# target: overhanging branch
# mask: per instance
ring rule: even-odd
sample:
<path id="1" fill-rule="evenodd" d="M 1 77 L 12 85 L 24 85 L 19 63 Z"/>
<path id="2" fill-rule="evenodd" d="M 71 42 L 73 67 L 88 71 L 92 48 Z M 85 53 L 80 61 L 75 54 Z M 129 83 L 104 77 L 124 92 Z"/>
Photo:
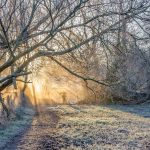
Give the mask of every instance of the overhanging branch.
<path id="1" fill-rule="evenodd" d="M 110 85 L 101 81 L 88 77 L 84 77 L 74 72 L 68 68 L 58 61 L 53 57 L 52 56 L 48 56 L 50 59 L 51 57 L 51 61 L 52 60 L 64 69 L 71 74 L 85 81 L 92 81 L 99 84 L 106 86 L 110 86 Z"/>

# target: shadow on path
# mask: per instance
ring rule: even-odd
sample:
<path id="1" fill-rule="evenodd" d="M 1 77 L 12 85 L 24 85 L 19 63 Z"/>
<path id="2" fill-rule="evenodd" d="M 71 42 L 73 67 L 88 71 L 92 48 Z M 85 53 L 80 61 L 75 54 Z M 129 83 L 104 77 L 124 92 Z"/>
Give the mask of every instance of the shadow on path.
<path id="1" fill-rule="evenodd" d="M 42 141 L 45 137 L 50 135 L 53 130 L 55 130 L 57 124 L 59 119 L 59 117 L 56 112 L 48 110 L 41 110 L 41 112 L 33 118 L 32 124 L 25 129 L 25 130 L 15 137 L 14 138 L 11 142 L 10 141 L 4 149 L 5 150 L 38 150 L 43 149 L 42 146 Z"/>

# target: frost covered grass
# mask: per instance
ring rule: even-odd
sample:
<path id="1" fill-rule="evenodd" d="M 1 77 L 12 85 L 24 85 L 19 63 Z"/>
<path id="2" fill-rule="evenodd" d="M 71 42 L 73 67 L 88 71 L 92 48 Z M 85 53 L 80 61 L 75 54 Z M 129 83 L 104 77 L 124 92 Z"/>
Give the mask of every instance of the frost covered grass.
<path id="1" fill-rule="evenodd" d="M 12 142 L 12 141 L 15 136 L 17 136 L 23 132 L 27 127 L 28 126 L 32 123 L 32 119 L 34 114 L 34 111 L 30 109 L 26 108 L 22 109 L 20 109 L 18 113 L 20 113 L 19 116 L 21 117 L 16 117 L 11 119 L 3 124 L 0 125 L 1 129 L 0 127 L 0 149 L 3 149 L 7 143 Z"/>
<path id="2" fill-rule="evenodd" d="M 62 118 L 59 122 L 58 127 L 57 125 L 58 130 L 57 132 L 63 137 L 67 138 L 71 144 L 66 149 L 85 149 L 102 150 L 107 149 L 124 150 L 128 149 L 133 150 L 131 149 L 142 150 L 150 150 L 150 106 L 146 105 L 134 106 L 112 105 L 107 106 L 79 106 L 81 111 L 76 111 L 70 110 L 66 111 L 62 116 Z"/>
<path id="3" fill-rule="evenodd" d="M 150 106 L 148 105 L 125 106 L 121 105 L 94 106 L 94 105 L 60 105 L 55 107 L 55 106 L 44 107 L 40 110 L 39 115 L 36 115 L 32 121 L 31 116 L 24 116 L 24 119 L 13 122 L 11 126 L 4 131 L 0 131 L 0 135 L 5 135 L 0 137 L 0 141 L 5 141 L 16 133 L 21 129 L 25 123 L 30 125 L 27 131 L 22 135 L 18 137 L 15 141 L 10 143 L 5 150 L 20 150 L 24 149 L 29 150 L 80 150 L 84 149 L 87 150 L 150 150 Z"/>

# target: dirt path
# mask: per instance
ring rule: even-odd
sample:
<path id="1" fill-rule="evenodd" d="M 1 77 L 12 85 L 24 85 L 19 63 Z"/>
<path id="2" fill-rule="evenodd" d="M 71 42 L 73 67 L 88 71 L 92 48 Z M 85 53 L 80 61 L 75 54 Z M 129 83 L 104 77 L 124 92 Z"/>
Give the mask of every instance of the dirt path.
<path id="1" fill-rule="evenodd" d="M 39 116 L 34 117 L 30 127 L 25 131 L 21 134 L 13 139 L 7 146 L 4 150 L 83 150 L 114 150 L 150 150 L 150 108 L 148 105 L 142 106 L 113 106 L 74 106 L 72 107 L 63 105 L 55 108 L 49 107 L 45 108 L 40 112 Z"/>
<path id="2" fill-rule="evenodd" d="M 47 109 L 48 110 L 41 111 L 38 116 L 37 114 L 33 119 L 31 126 L 24 131 L 19 135 L 15 137 L 14 138 L 11 142 L 7 144 L 7 147 L 3 150 L 36 150 L 51 149 L 58 149 L 57 147 L 53 145 L 54 143 L 52 138 L 51 143 L 49 143 L 49 147 L 45 147 L 44 143 L 48 137 L 50 139 L 56 129 L 56 126 L 58 122 L 59 118 L 59 117 L 55 111 L 51 111 Z"/>

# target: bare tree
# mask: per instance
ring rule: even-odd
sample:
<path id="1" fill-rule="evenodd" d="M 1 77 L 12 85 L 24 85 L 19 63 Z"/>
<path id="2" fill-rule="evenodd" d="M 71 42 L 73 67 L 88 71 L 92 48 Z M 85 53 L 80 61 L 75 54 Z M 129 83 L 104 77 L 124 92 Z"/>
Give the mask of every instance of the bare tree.
<path id="1" fill-rule="evenodd" d="M 0 15 L 1 13 L 0 24 L 0 63 L 1 61 L 0 70 L 1 77 L 0 82 L 0 93 L 12 83 L 16 89 L 16 82 L 18 77 L 30 74 L 40 57 L 48 57 L 52 58 L 55 56 L 60 57 L 67 54 L 73 54 L 79 61 L 79 54 L 83 60 L 83 58 L 89 59 L 87 53 L 91 59 L 95 59 L 91 57 L 97 57 L 97 54 L 101 52 L 100 46 L 105 53 L 106 60 L 108 65 L 109 57 L 112 53 L 114 54 L 118 51 L 122 51 L 115 44 L 119 29 L 123 29 L 122 40 L 125 47 L 127 32 L 128 32 L 126 28 L 130 25 L 131 21 L 137 18 L 143 19 L 144 12 L 149 12 L 150 2 L 147 0 L 142 0 L 138 2 L 136 0 L 130 1 L 126 0 L 117 2 L 112 0 L 107 2 L 95 0 L 59 0 L 55 1 L 47 0 L 15 0 L 9 1 L 5 0 L 1 0 Z M 110 84 L 88 77 L 84 77 L 74 72 L 69 72 L 85 80 L 90 80 L 108 86 Z M 129 33 L 130 37 L 138 37 L 130 33 Z M 63 68 L 64 66 L 58 62 Z M 86 60 L 85 64 L 89 62 Z M 111 46 L 111 52 L 109 51 Z M 54 59 L 52 60 L 56 61 L 58 60 Z M 122 53 L 127 53 L 123 51 Z"/>

